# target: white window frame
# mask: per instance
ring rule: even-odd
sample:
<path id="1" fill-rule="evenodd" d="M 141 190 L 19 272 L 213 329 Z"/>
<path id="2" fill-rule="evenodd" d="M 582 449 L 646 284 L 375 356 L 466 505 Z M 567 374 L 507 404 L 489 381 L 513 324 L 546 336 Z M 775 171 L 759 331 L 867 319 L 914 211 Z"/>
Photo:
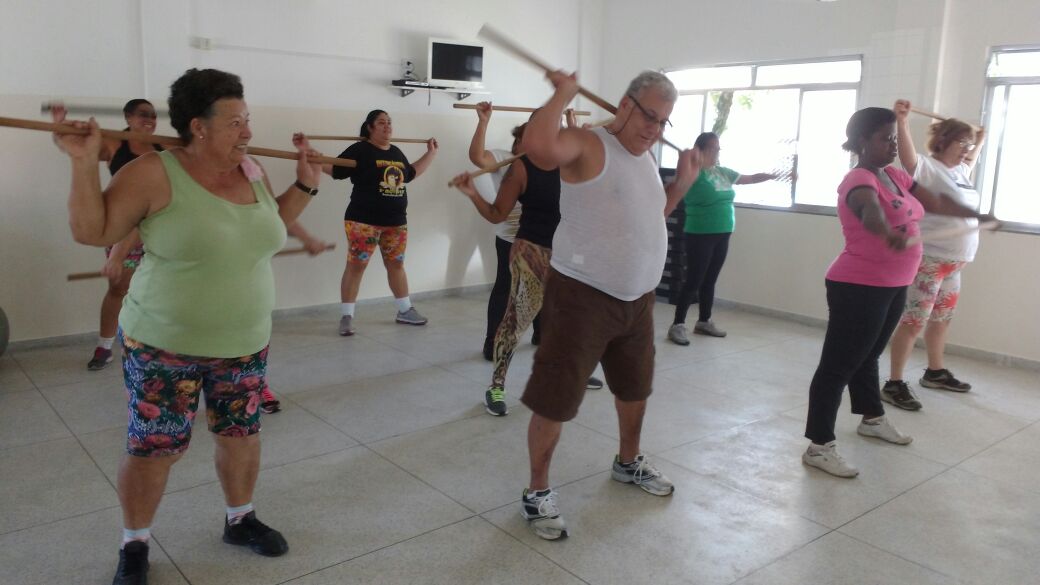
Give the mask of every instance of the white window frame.
<path id="1" fill-rule="evenodd" d="M 998 88 L 1016 85 L 1029 85 L 1040 84 L 1040 75 L 1024 77 L 989 77 L 988 68 L 995 54 L 1019 52 L 1040 52 L 1040 45 L 1010 45 L 991 47 L 987 55 L 984 82 L 985 91 L 982 106 L 980 119 L 984 125 L 989 118 L 990 105 Z M 1000 163 L 1003 147 L 1003 133 L 1006 127 L 1002 122 L 1000 136 L 987 136 L 983 150 L 976 165 L 975 180 L 976 189 L 984 198 L 987 188 L 985 181 L 985 169 L 988 162 L 987 158 L 992 156 L 995 160 L 995 167 L 993 179 L 993 189 L 989 192 L 988 210 L 992 211 L 995 207 L 999 180 Z M 1001 230 L 1014 232 L 1040 235 L 1040 224 L 1036 223 L 1001 221 Z M 1004 91 L 1004 113 L 1006 121 L 1008 92 Z"/>
<path id="2" fill-rule="evenodd" d="M 661 71 L 665 73 L 698 68 L 741 66 L 751 67 L 751 85 L 744 87 L 730 87 L 679 91 L 679 95 L 703 95 L 701 121 L 703 132 L 709 103 L 708 94 L 712 92 L 729 91 L 787 89 L 800 89 L 797 127 L 795 139 L 800 139 L 802 102 L 805 91 L 840 90 L 856 90 L 856 109 L 861 108 L 860 101 L 862 97 L 862 72 L 859 82 L 808 83 L 781 85 L 757 86 L 758 67 L 765 66 L 859 60 L 863 71 L 863 54 L 854 54 L 828 57 L 715 64 L 710 66 L 695 66 Z M 755 203 L 733 202 L 736 207 L 833 216 L 838 215 L 836 206 L 826 206 L 797 203 L 795 199 L 796 180 L 790 183 L 790 206 L 774 206 Z M 849 169 L 853 168 L 851 154 L 849 160 Z M 659 149 L 656 157 L 661 160 Z M 835 148 L 841 148 L 838 143 Z M 685 147 L 691 145 L 679 145 Z"/>

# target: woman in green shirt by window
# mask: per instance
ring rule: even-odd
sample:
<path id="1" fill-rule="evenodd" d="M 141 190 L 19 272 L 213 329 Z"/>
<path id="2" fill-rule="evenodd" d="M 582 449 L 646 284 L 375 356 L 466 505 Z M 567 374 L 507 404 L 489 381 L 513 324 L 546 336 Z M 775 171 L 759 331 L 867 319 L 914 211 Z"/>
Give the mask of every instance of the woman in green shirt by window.
<path id="1" fill-rule="evenodd" d="M 727 255 L 729 239 L 735 224 L 733 185 L 752 184 L 777 179 L 778 175 L 767 173 L 743 175 L 731 169 L 718 165 L 720 147 L 719 138 L 714 132 L 704 132 L 695 140 L 695 147 L 701 151 L 703 164 L 698 178 L 684 197 L 686 213 L 684 243 L 686 255 L 686 277 L 677 302 L 674 321 L 668 332 L 668 339 L 679 345 L 689 345 L 685 324 L 688 309 L 695 297 L 699 305 L 699 318 L 693 329 L 694 333 L 725 338 L 726 332 L 718 328 L 711 319 L 716 283 Z"/>

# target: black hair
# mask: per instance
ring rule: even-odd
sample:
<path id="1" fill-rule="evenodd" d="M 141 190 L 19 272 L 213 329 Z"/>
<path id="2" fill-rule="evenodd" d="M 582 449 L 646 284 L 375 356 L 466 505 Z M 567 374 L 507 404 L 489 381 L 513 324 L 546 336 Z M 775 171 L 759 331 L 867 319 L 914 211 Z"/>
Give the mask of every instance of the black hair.
<path id="1" fill-rule="evenodd" d="M 717 142 L 719 138 L 717 134 L 713 132 L 703 132 L 695 139 L 694 146 L 695 148 L 702 149 L 711 141 L 713 140 Z"/>
<path id="2" fill-rule="evenodd" d="M 359 134 L 362 138 L 366 139 L 370 138 L 371 131 L 370 126 L 374 124 L 379 115 L 383 114 L 390 115 L 383 110 L 376 109 L 369 112 L 360 129 Z"/>
<path id="3" fill-rule="evenodd" d="M 191 120 L 195 118 L 209 119 L 213 114 L 213 104 L 219 100 L 227 98 L 244 99 L 244 90 L 240 79 L 237 75 L 214 69 L 199 69 L 193 68 L 188 70 L 171 85 L 168 102 L 171 124 L 185 143 L 190 143 L 194 137 L 190 128 Z"/>
<path id="4" fill-rule="evenodd" d="M 145 104 L 152 106 L 151 102 L 149 100 L 141 98 L 130 99 L 124 106 L 122 110 L 125 118 L 132 115 L 139 105 Z M 131 127 L 127 126 L 123 131 L 129 131 Z"/>
<path id="5" fill-rule="evenodd" d="M 845 150 L 859 155 L 861 148 L 861 141 L 866 140 L 879 129 L 886 125 L 896 123 L 896 115 L 891 109 L 878 107 L 868 107 L 857 111 L 850 117 L 846 129 L 847 141 L 841 146 Z"/>

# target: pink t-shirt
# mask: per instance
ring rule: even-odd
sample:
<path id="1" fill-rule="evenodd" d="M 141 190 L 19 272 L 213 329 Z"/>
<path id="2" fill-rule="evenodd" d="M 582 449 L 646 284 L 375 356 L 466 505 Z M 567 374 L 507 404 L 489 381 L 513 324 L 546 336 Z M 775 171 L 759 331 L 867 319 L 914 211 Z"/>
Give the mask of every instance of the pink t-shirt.
<path id="1" fill-rule="evenodd" d="M 833 281 L 881 287 L 907 286 L 913 282 L 922 256 L 922 245 L 918 244 L 902 250 L 894 250 L 888 247 L 883 237 L 869 232 L 848 206 L 846 201 L 848 193 L 857 187 L 870 187 L 877 191 L 879 202 L 890 228 L 901 230 L 910 237 L 919 235 L 918 221 L 924 216 L 923 206 L 910 192 L 914 180 L 904 171 L 886 166 L 885 171 L 902 193 L 893 193 L 869 170 L 858 168 L 849 171 L 839 186 L 837 210 L 845 240 L 845 247 L 829 268 L 826 278 Z"/>

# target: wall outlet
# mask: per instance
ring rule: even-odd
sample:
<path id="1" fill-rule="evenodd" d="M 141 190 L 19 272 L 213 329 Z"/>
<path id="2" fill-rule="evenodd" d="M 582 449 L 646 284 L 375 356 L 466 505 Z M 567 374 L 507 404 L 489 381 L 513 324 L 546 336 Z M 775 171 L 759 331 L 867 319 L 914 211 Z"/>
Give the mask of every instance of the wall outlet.
<path id="1" fill-rule="evenodd" d="M 413 58 L 402 58 L 400 62 L 401 72 L 401 79 L 416 80 L 417 78 L 414 71 L 415 65 Z"/>
<path id="2" fill-rule="evenodd" d="M 203 37 L 191 36 L 190 39 L 190 46 L 202 50 L 212 50 L 214 45 L 213 39 Z"/>

